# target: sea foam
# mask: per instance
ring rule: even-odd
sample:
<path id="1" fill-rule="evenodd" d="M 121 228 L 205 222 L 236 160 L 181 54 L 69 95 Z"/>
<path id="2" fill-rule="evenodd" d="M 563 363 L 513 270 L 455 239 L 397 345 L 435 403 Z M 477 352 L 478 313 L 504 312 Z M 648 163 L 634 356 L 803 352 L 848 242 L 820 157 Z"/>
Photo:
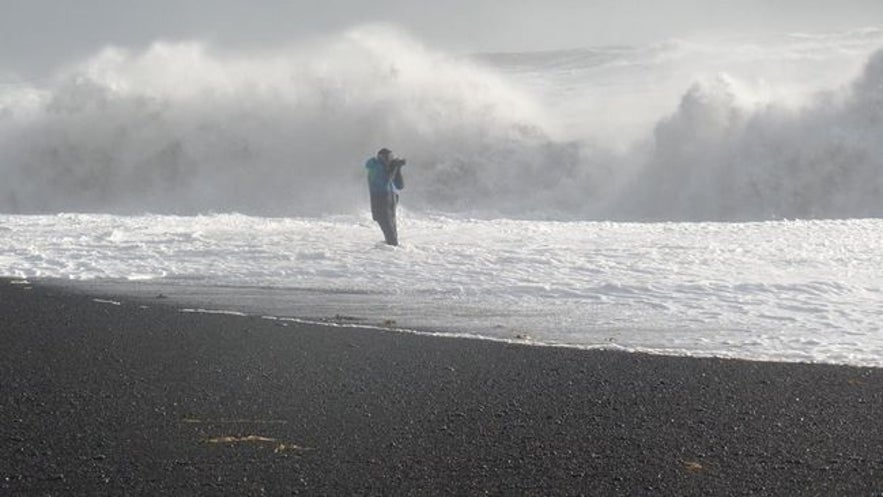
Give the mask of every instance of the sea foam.
<path id="1" fill-rule="evenodd" d="M 0 216 L 0 228 L 6 228 L 0 275 L 73 281 L 128 307 L 132 293 L 149 303 L 162 294 L 183 308 L 267 316 L 325 319 L 349 315 L 349 323 L 404 327 L 542 344 L 785 361 L 811 361 L 883 367 L 883 220 L 789 221 L 750 223 L 639 223 L 482 220 L 422 215 L 404 210 L 400 219 L 403 246 L 392 248 L 377 243 L 381 235 L 368 214 L 330 218 L 267 218 L 238 215 L 184 216 L 124 216 L 104 215 Z"/>

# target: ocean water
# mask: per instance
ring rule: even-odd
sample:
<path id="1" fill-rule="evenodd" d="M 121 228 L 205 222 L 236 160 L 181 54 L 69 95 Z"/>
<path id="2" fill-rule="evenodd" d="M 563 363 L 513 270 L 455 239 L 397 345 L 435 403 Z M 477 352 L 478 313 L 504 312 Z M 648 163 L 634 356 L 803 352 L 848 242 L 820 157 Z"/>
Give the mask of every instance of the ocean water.
<path id="1" fill-rule="evenodd" d="M 135 293 L 164 292 L 193 300 L 195 308 L 314 318 L 346 315 L 368 324 L 394 321 L 397 327 L 553 345 L 617 348 L 677 354 L 883 366 L 883 125 L 883 29 L 699 41 L 675 40 L 643 47 L 597 47 L 552 52 L 465 55 L 442 53 L 389 26 L 368 26 L 305 42 L 248 52 L 225 50 L 196 41 L 158 42 L 139 51 L 109 48 L 39 81 L 4 81 L 0 88 L 0 276 L 55 278 Z M 407 157 L 400 226 L 403 247 L 385 247 L 368 213 L 363 161 L 383 145 Z"/>
<path id="2" fill-rule="evenodd" d="M 568 221 L 482 220 L 403 212 L 399 223 L 404 246 L 387 247 L 369 215 L 326 218 L 270 218 L 239 215 L 179 216 L 131 216 L 70 214 L 39 216 L 0 216 L 5 249 L 0 259 L 0 273 L 19 277 L 61 278 L 111 293 L 152 298 L 160 293 L 181 300 L 186 308 L 312 319 L 346 316 L 345 322 L 375 325 L 395 321 L 393 326 L 540 344 L 619 349 L 674 354 L 883 366 L 883 220 L 783 221 L 740 223 L 641 223 Z"/>

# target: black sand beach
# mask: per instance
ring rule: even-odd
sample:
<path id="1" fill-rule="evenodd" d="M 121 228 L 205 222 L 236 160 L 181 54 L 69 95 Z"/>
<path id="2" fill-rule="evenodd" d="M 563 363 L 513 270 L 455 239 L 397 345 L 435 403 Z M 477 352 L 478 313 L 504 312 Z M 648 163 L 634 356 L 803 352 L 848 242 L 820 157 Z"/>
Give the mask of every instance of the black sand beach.
<path id="1" fill-rule="evenodd" d="M 670 495 L 883 496 L 883 369 L 681 358 L 526 346 L 390 332 L 281 323 L 260 318 L 182 313 L 168 300 L 136 301 L 0 280 L 0 495 Z"/>

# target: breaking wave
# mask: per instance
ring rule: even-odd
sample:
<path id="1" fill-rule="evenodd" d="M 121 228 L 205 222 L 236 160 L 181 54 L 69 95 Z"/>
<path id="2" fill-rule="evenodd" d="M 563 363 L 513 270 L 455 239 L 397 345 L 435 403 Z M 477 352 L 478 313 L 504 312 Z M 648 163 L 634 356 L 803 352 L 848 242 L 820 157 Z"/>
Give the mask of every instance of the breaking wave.
<path id="1" fill-rule="evenodd" d="M 581 108 L 573 93 L 555 87 L 550 55 L 534 54 L 519 77 L 499 59 L 453 56 L 431 50 L 391 27 L 362 27 L 339 36 L 261 52 L 225 52 L 197 42 L 158 42 L 140 52 L 109 48 L 57 76 L 47 85 L 0 86 L 0 172 L 6 180 L 0 187 L 0 211 L 10 213 L 55 212 L 165 213 L 236 212 L 269 215 L 316 215 L 359 212 L 366 209 L 363 161 L 384 145 L 406 156 L 407 208 L 488 216 L 639 220 L 745 220 L 749 219 L 883 217 L 883 51 L 866 57 L 864 70 L 843 87 L 815 89 L 799 106 L 774 99 L 748 99 L 744 81 L 722 74 L 690 85 L 675 109 L 656 113 L 646 134 L 620 149 L 590 130 L 612 129 L 611 117 L 599 112 L 575 116 L 592 125 L 577 133 L 562 121 L 561 108 Z M 632 61 L 637 50 L 610 50 L 585 59 L 567 57 L 568 85 L 590 87 L 603 79 L 611 95 L 631 78 L 652 78 L 658 66 Z M 672 46 L 645 52 L 656 61 L 672 55 Z M 878 31 L 863 32 L 862 47 L 882 39 Z M 524 84 L 527 78 L 541 78 L 541 85 Z M 615 85 L 608 77 L 611 70 L 619 71 Z"/>

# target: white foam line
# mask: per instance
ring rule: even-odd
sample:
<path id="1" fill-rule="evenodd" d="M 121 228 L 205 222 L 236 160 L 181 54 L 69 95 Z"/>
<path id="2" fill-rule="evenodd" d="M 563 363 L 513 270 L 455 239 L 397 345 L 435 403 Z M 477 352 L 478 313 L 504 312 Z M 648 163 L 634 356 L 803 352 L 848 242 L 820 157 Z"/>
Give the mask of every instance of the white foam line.
<path id="1" fill-rule="evenodd" d="M 249 315 L 241 312 L 225 310 L 201 309 L 193 309 L 187 308 L 185 309 L 180 309 L 180 312 L 185 313 L 197 313 L 206 314 L 223 315 L 227 315 L 241 317 L 246 317 Z"/>
<path id="2" fill-rule="evenodd" d="M 262 316 L 263 319 L 336 328 L 349 328 L 375 330 L 436 337 L 487 341 L 512 345 L 549 348 L 559 348 L 592 351 L 607 351 L 649 355 L 665 357 L 678 357 L 698 359 L 709 359 L 738 360 L 752 362 L 778 362 L 796 364 L 818 364 L 819 362 L 808 359 L 760 357 L 754 358 L 745 357 L 735 353 L 718 352 L 714 353 L 705 353 L 692 351 L 685 349 L 675 349 L 640 347 L 628 347 L 616 344 L 607 343 L 589 344 L 573 344 L 537 341 L 530 339 L 503 338 L 460 332 L 436 332 L 404 328 L 386 327 L 377 325 L 340 323 L 299 318 L 267 316 Z"/>
<path id="3" fill-rule="evenodd" d="M 641 350 L 628 348 L 616 345 L 607 344 L 587 345 L 575 345 L 535 341 L 531 339 L 501 338 L 463 332 L 442 332 L 422 330 L 357 323 L 338 323 L 326 321 L 285 317 L 263 316 L 263 319 L 337 328 L 363 329 L 396 332 L 408 334 L 446 338 L 466 339 L 487 341 L 518 345 L 524 345 L 542 347 L 553 347 L 592 350 L 618 350 L 632 352 L 640 352 Z"/>
<path id="4" fill-rule="evenodd" d="M 120 306 L 123 304 L 120 302 L 111 300 L 99 299 L 92 299 L 93 301 L 94 302 L 102 304 L 112 305 L 116 306 Z"/>
<path id="5" fill-rule="evenodd" d="M 20 280 L 12 280 L 8 283 L 11 285 L 29 285 L 31 284 L 28 280 L 24 279 Z"/>
<path id="6" fill-rule="evenodd" d="M 284 325 L 290 323 L 337 328 L 362 329 L 444 338 L 477 340 L 523 346 L 560 348 L 593 351 L 616 351 L 666 357 L 682 357 L 700 359 L 742 360 L 752 362 L 778 362 L 798 364 L 818 364 L 811 359 L 759 357 L 751 358 L 742 356 L 736 353 L 719 352 L 705 353 L 682 349 L 670 348 L 628 347 L 612 343 L 582 344 L 573 344 L 534 340 L 530 338 L 502 338 L 462 332 L 441 332 L 358 323 L 340 323 L 322 320 L 264 315 L 260 319 L 280 322 Z M 181 309 L 182 312 L 230 315 L 248 318 L 247 314 L 235 311 L 196 309 Z"/>

